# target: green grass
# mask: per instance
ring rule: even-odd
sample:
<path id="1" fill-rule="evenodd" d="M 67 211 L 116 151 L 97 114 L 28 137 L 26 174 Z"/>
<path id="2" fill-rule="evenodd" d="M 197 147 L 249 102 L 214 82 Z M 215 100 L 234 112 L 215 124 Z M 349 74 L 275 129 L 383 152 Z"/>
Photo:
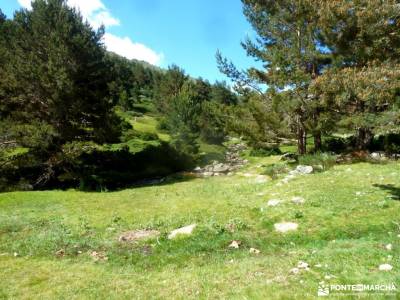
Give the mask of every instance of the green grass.
<path id="1" fill-rule="evenodd" d="M 159 138 L 161 140 L 166 142 L 170 141 L 170 135 L 161 131 L 157 129 L 159 122 L 156 116 L 150 113 L 144 114 L 140 114 L 140 116 L 135 116 L 131 114 L 138 112 L 125 112 L 118 108 L 117 114 L 130 124 L 131 124 L 134 129 L 140 132 L 156 134 Z M 143 107 L 143 111 L 147 107 L 146 104 L 140 105 L 138 104 L 137 106 Z"/>
<path id="2" fill-rule="evenodd" d="M 109 193 L 87 193 L 72 191 L 19 192 L 0 194 L 0 298 L 23 299 L 282 299 L 315 299 L 319 281 L 344 284 L 369 283 L 395 283 L 400 289 L 400 226 L 400 191 L 400 163 L 389 163 L 384 165 L 361 163 L 336 166 L 326 172 L 298 177 L 286 185 L 278 185 L 279 180 L 270 180 L 266 183 L 257 184 L 254 177 L 236 176 L 188 180 L 164 185 L 138 188 Z M 134 244 L 120 244 L 117 239 L 120 232 L 144 228 L 158 229 L 162 233 L 160 239 Z M 261 173 L 268 164 L 277 162 L 277 157 L 253 158 L 241 172 Z M 196 222 L 198 226 L 192 236 L 169 241 L 166 236 L 170 230 Z M 281 221 L 290 221 L 299 223 L 298 231 L 281 235 L 274 231 L 273 224 Z M 311 271 L 291 276 L 288 271 L 301 260 L 311 264 Z M 94 262 L 88 253 L 93 250 L 106 253 L 108 261 Z M 265 203 L 272 198 L 284 200 L 283 205 L 268 208 Z M 302 206 L 290 203 L 292 196 L 302 196 L 307 200 Z M 389 262 L 395 268 L 389 272 L 378 271 L 378 265 Z M 227 247 L 232 240 L 242 240 L 241 248 L 232 250 Z M 249 254 L 249 247 L 260 249 L 260 255 Z M 233 233 L 225 228 L 230 224 L 235 224 L 237 229 Z M 54 253 L 63 248 L 66 256 L 60 258 Z M 385 299 L 389 296 L 371 295 L 373 299 Z M 384 246 L 390 243 L 394 246 L 392 251 L 386 250 Z M 335 275 L 330 281 L 323 278 L 327 275 Z"/>
<path id="3" fill-rule="evenodd" d="M 225 157 L 226 148 L 224 146 L 220 145 L 214 145 L 203 142 L 199 138 L 199 150 L 200 154 L 201 154 L 199 163 L 202 165 L 206 165 L 210 163 L 215 160 L 219 161 L 223 161 Z"/>
<path id="4" fill-rule="evenodd" d="M 154 117 L 148 115 L 144 115 L 144 116 L 131 119 L 130 118 L 130 122 L 135 130 L 142 132 L 153 133 L 157 134 L 160 139 L 164 141 L 170 141 L 170 137 L 168 134 L 160 132 L 157 128 L 158 122 L 158 120 Z"/>

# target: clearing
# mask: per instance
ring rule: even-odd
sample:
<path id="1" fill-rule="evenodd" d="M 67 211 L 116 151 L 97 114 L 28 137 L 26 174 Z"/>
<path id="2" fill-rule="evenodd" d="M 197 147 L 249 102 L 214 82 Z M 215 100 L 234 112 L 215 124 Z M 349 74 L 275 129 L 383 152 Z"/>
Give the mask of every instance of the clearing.
<path id="1" fill-rule="evenodd" d="M 336 165 L 326 172 L 299 176 L 285 184 L 278 184 L 281 180 L 270 180 L 261 184 L 255 179 L 257 174 L 262 174 L 264 166 L 277 161 L 279 157 L 253 158 L 248 165 L 236 175 L 175 181 L 163 185 L 142 187 L 107 193 L 89 193 L 74 191 L 17 192 L 0 194 L 0 298 L 39 299 L 163 299 L 167 298 L 190 299 L 206 298 L 221 299 L 310 299 L 317 297 L 318 282 L 349 284 L 400 284 L 400 163 Z M 136 230 L 158 230 L 157 238 L 128 242 L 119 241 L 120 234 Z M 192 235 L 169 239 L 168 235 L 173 229 L 197 223 Z M 299 228 L 284 233 L 276 232 L 274 224 L 285 222 L 297 223 Z M 379 265 L 388 264 L 394 268 L 388 271 L 379 270 Z M 278 205 L 268 206 L 270 199 L 280 200 Z M 301 197 L 302 201 L 294 201 L 292 197 Z"/>

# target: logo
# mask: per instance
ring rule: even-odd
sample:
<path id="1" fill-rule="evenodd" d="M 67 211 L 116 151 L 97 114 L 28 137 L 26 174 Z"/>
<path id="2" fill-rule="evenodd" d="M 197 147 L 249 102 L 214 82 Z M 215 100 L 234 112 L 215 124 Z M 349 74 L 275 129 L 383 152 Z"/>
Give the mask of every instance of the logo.
<path id="1" fill-rule="evenodd" d="M 317 295 L 322 297 L 326 296 L 329 296 L 330 292 L 330 290 L 329 286 L 325 284 L 322 281 L 320 284 L 319 282 L 318 291 Z"/>
<path id="2" fill-rule="evenodd" d="M 353 295 L 370 294 L 393 295 L 397 291 L 397 287 L 393 283 L 387 284 L 364 284 L 360 283 L 356 284 L 327 284 L 324 282 L 319 282 L 317 294 L 320 297 L 325 297 L 333 294 L 340 295 Z"/>

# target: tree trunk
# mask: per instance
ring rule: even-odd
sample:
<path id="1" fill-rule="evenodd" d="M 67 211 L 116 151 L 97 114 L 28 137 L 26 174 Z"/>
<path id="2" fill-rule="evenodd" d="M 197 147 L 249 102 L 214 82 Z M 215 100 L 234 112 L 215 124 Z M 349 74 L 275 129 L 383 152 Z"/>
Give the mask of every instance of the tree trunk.
<path id="1" fill-rule="evenodd" d="M 313 136 L 314 136 L 314 151 L 316 152 L 320 152 L 322 148 L 322 142 L 321 133 L 320 131 L 316 131 Z"/>
<path id="2" fill-rule="evenodd" d="M 367 150 L 368 146 L 371 144 L 373 137 L 373 135 L 370 129 L 366 128 L 359 128 L 358 131 L 356 141 L 356 146 L 358 150 Z"/>
<path id="3" fill-rule="evenodd" d="M 297 140 L 298 140 L 297 145 L 298 143 L 298 153 L 299 155 L 303 155 L 306 154 L 306 132 L 303 126 L 301 124 L 298 129 Z"/>

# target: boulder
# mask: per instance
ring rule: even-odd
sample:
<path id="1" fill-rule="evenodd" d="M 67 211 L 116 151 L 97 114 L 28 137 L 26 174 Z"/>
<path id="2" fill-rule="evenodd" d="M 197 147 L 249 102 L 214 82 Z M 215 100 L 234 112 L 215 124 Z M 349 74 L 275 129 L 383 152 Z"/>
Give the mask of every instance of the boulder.
<path id="1" fill-rule="evenodd" d="M 210 177 L 214 175 L 214 173 L 213 172 L 209 172 L 207 171 L 208 172 L 204 172 L 201 174 L 205 177 Z"/>
<path id="2" fill-rule="evenodd" d="M 238 249 L 241 243 L 241 241 L 233 240 L 228 247 L 231 248 Z"/>
<path id="3" fill-rule="evenodd" d="M 221 163 L 216 165 L 213 168 L 213 172 L 224 173 L 228 172 L 230 168 L 229 165 L 226 165 Z"/>
<path id="4" fill-rule="evenodd" d="M 267 204 L 268 206 L 272 206 L 273 207 L 279 205 L 281 202 L 281 200 L 276 199 L 272 199 L 268 201 Z"/>
<path id="5" fill-rule="evenodd" d="M 254 254 L 260 254 L 260 250 L 259 250 L 255 248 L 250 248 L 249 251 L 249 253 Z"/>
<path id="6" fill-rule="evenodd" d="M 296 204 L 301 204 L 305 203 L 305 199 L 301 197 L 296 196 L 292 198 L 292 202 Z"/>
<path id="7" fill-rule="evenodd" d="M 274 227 L 276 231 L 283 233 L 285 233 L 289 231 L 293 231 L 297 230 L 298 226 L 298 224 L 296 223 L 288 222 L 284 222 L 282 223 L 278 223 L 274 224 Z"/>
<path id="8" fill-rule="evenodd" d="M 258 184 L 265 183 L 267 182 L 267 176 L 263 175 L 258 175 L 255 179 L 255 183 L 260 183 Z"/>
<path id="9" fill-rule="evenodd" d="M 288 161 L 297 160 L 298 156 L 297 154 L 293 153 L 284 153 L 280 158 L 280 160 L 284 161 Z"/>
<path id="10" fill-rule="evenodd" d="M 169 236 L 168 234 L 168 239 L 173 239 L 177 237 L 178 236 L 186 235 L 190 235 L 192 234 L 194 229 L 196 228 L 197 224 L 192 224 L 190 225 L 176 229 L 170 232 Z"/>
<path id="11" fill-rule="evenodd" d="M 376 159 L 380 159 L 381 156 L 380 153 L 376 152 L 371 153 L 371 158 Z"/>
<path id="12" fill-rule="evenodd" d="M 296 167 L 296 171 L 301 174 L 311 174 L 313 171 L 313 167 L 311 166 L 299 165 Z"/>
<path id="13" fill-rule="evenodd" d="M 379 266 L 379 270 L 382 271 L 391 271 L 393 268 L 393 266 L 389 264 L 382 264 Z"/>
<path id="14" fill-rule="evenodd" d="M 309 269 L 309 264 L 303 261 L 299 261 L 298 264 L 297 268 L 307 270 Z"/>

